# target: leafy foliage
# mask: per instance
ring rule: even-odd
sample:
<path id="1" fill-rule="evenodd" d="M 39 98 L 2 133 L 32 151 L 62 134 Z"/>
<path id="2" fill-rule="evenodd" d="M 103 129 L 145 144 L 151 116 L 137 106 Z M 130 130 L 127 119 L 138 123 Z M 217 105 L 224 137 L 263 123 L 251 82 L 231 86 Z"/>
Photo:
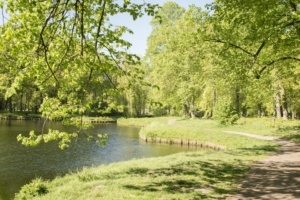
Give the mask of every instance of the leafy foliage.
<path id="1" fill-rule="evenodd" d="M 140 63 L 140 58 L 126 51 L 132 45 L 121 37 L 126 33 L 133 33 L 127 27 L 111 25 L 109 18 L 120 13 L 128 13 L 134 20 L 146 14 L 153 15 L 157 12 L 158 5 L 143 3 L 139 4 L 129 1 L 119 2 L 102 0 L 98 1 L 70 0 L 54 1 L 1 1 L 1 6 L 6 12 L 9 18 L 1 27 L 0 53 L 1 71 L 8 78 L 0 85 L 5 85 L 4 96 L 10 103 L 10 113 L 13 109 L 13 101 L 19 94 L 21 95 L 20 108 L 24 106 L 23 97 L 27 92 L 27 88 L 34 88 L 31 99 L 34 112 L 42 112 L 42 116 L 47 120 L 62 120 L 66 123 L 78 127 L 78 134 L 82 133 L 88 126 L 80 120 L 74 119 L 76 115 L 82 116 L 92 112 L 92 105 L 98 102 L 107 102 L 111 113 L 114 108 L 115 98 L 124 90 L 128 90 L 132 88 L 131 82 L 141 75 L 142 71 L 136 70 L 135 66 Z M 37 145 L 42 140 L 46 141 L 54 139 L 61 139 L 60 148 L 65 148 L 72 138 L 77 137 L 77 134 L 60 132 L 50 130 L 41 136 L 36 136 L 32 131 L 29 137 L 17 137 L 25 144 Z M 126 77 L 128 84 L 122 86 L 119 81 L 122 77 Z M 30 106 L 25 102 L 28 111 Z"/>
<path id="2" fill-rule="evenodd" d="M 35 179 L 29 184 L 23 186 L 20 192 L 21 193 L 16 194 L 15 198 L 18 199 L 25 199 L 23 200 L 30 199 L 47 194 L 49 191 L 46 185 L 42 179 Z"/>
<path id="3" fill-rule="evenodd" d="M 219 101 L 219 102 L 216 106 L 215 110 L 214 119 L 218 121 L 220 124 L 225 125 L 232 125 L 238 121 L 239 117 L 236 111 L 236 110 L 230 101 L 226 100 L 223 101 Z"/>

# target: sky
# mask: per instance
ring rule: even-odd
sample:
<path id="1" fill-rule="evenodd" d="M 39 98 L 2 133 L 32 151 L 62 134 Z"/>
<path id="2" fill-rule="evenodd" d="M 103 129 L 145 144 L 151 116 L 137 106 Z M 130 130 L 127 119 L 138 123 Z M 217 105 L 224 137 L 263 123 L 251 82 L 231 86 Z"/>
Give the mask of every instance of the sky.
<path id="1" fill-rule="evenodd" d="M 140 56 L 144 56 L 147 46 L 147 39 L 151 32 L 152 28 L 150 24 L 150 22 L 152 18 L 151 16 L 144 15 L 144 16 L 134 21 L 130 15 L 128 14 L 120 14 L 111 18 L 111 23 L 115 25 L 120 25 L 125 26 L 132 30 L 135 34 L 128 34 L 124 35 L 124 39 L 132 44 L 132 46 L 129 50 L 129 53 L 133 53 L 138 55 Z M 206 4 L 209 4 L 213 2 L 213 0 L 172 0 L 172 1 L 185 8 L 188 8 L 189 5 L 195 4 L 195 5 L 203 8 L 204 9 Z M 143 2 L 162 5 L 170 0 L 132 0 L 132 2 L 139 3 L 143 3 Z M 0 13 L 0 26 L 2 23 L 3 19 L 2 14 L 4 13 Z"/>
<path id="2" fill-rule="evenodd" d="M 150 22 L 152 18 L 151 16 L 146 16 L 146 15 L 134 21 L 133 20 L 131 16 L 122 14 L 124 15 L 118 15 L 111 19 L 111 23 L 117 25 L 122 25 L 127 27 L 132 30 L 135 34 L 125 34 L 124 39 L 128 41 L 132 44 L 132 46 L 129 50 L 130 53 L 132 53 L 136 54 L 140 56 L 144 56 L 147 46 L 147 39 L 151 32 L 152 28 L 150 24 Z M 184 8 L 188 8 L 188 6 L 194 4 L 204 9 L 206 4 L 209 4 L 213 2 L 213 0 L 171 0 Z M 164 3 L 170 1 L 168 0 L 136 0 L 132 2 L 134 2 L 138 3 L 145 2 L 153 4 L 159 4 L 162 6 Z"/>

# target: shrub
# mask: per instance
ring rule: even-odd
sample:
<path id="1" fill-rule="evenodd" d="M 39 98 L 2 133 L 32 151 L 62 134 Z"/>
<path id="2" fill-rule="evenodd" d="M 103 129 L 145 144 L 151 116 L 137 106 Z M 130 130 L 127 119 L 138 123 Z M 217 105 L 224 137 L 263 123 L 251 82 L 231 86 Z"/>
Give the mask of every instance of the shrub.
<path id="1" fill-rule="evenodd" d="M 217 104 L 215 110 L 214 115 L 214 119 L 218 121 L 220 124 L 225 125 L 231 125 L 235 123 L 239 118 L 239 117 L 234 107 L 230 101 L 228 101 L 224 100 L 226 101 L 222 101 Z"/>
<path id="2" fill-rule="evenodd" d="M 152 110 L 151 114 L 153 114 L 155 116 L 166 116 L 167 114 L 167 109 L 166 108 L 161 106 L 156 106 L 158 107 L 153 107 Z"/>
<path id="3" fill-rule="evenodd" d="M 31 199 L 34 197 L 43 195 L 48 193 L 48 191 L 47 186 L 43 183 L 42 179 L 35 179 L 29 184 L 23 186 L 20 191 L 16 196 L 15 199 L 20 199 L 24 200 Z"/>

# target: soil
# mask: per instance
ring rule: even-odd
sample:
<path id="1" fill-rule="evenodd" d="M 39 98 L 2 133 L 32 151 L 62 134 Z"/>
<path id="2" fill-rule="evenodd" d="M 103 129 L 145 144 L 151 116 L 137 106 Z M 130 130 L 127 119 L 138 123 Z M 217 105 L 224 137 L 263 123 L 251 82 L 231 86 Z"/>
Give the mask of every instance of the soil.
<path id="1" fill-rule="evenodd" d="M 293 200 L 300 199 L 300 143 L 296 143 L 288 141 L 284 141 L 274 137 L 262 136 L 252 134 L 229 131 L 226 131 L 227 133 L 243 135 L 260 139 L 271 140 L 278 142 L 281 146 L 281 147 L 277 152 L 270 156 L 260 161 L 253 164 L 249 173 L 245 179 L 239 187 L 236 193 L 228 198 L 232 200 L 245 200 L 243 199 L 252 200 L 252 199 L 259 200 L 257 199 L 266 200 Z"/>

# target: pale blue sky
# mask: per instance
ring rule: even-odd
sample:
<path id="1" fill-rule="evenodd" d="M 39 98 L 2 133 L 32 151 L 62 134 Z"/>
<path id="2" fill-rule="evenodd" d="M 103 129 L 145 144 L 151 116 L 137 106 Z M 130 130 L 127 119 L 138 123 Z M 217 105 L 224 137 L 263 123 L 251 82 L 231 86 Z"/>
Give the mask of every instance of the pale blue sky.
<path id="1" fill-rule="evenodd" d="M 151 32 L 152 28 L 150 25 L 150 22 L 152 17 L 148 16 L 144 16 L 140 18 L 135 21 L 133 21 L 131 16 L 123 14 L 115 17 L 110 22 L 116 25 L 122 25 L 127 27 L 131 29 L 134 33 L 135 34 L 128 34 L 123 38 L 132 43 L 132 46 L 129 51 L 130 53 L 134 53 L 138 55 L 142 56 L 146 53 L 145 52 L 147 45 L 147 39 Z M 172 1 L 185 8 L 188 8 L 189 5 L 195 4 L 195 5 L 203 8 L 204 9 L 206 4 L 209 4 L 213 2 L 213 0 L 172 0 Z M 171 0 L 169 0 L 137 0 L 133 1 L 139 3 L 144 2 L 163 5 L 166 1 L 167 2 Z"/>
<path id="2" fill-rule="evenodd" d="M 133 20 L 131 16 L 127 14 L 121 14 L 123 15 L 114 16 L 111 20 L 112 24 L 125 26 L 131 29 L 134 33 L 135 34 L 126 34 L 124 38 L 125 39 L 131 43 L 132 43 L 132 47 L 129 50 L 130 53 L 134 53 L 138 55 L 143 56 L 145 53 L 147 45 L 147 39 L 151 32 L 152 28 L 150 25 L 150 22 L 152 18 L 151 16 L 146 16 L 146 15 L 134 21 Z M 188 8 L 188 6 L 194 4 L 203 8 L 204 9 L 206 4 L 209 4 L 213 2 L 213 0 L 172 0 L 172 1 L 185 8 Z M 170 1 L 170 0 L 132 0 L 132 2 L 140 3 L 147 2 L 145 3 L 159 4 L 162 6 L 164 3 Z M 2 17 L 2 13 L 0 13 L 0 24 L 1 26 L 3 20 Z"/>

